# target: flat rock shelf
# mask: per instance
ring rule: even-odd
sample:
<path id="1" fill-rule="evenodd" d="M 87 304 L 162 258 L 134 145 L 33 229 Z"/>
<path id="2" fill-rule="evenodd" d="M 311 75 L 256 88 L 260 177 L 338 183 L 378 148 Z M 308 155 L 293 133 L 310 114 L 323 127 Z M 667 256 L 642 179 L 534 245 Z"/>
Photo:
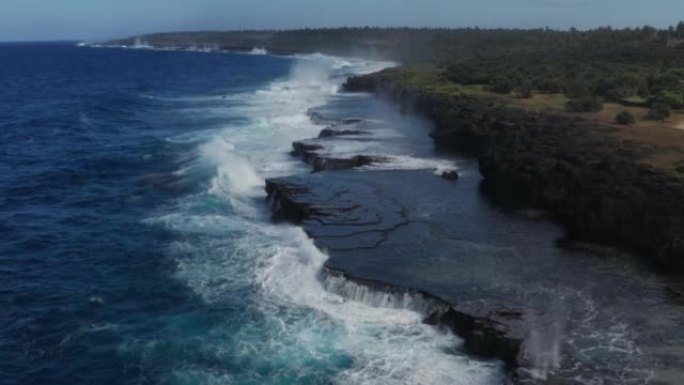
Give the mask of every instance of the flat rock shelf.
<path id="1" fill-rule="evenodd" d="M 391 163 L 400 153 L 355 152 L 347 150 L 356 142 L 366 145 L 377 139 L 378 122 L 368 119 L 323 118 L 327 114 L 316 112 L 311 117 L 320 120 L 323 131 L 338 130 L 341 135 L 326 135 L 293 143 L 293 153 L 311 166 L 311 173 L 267 180 L 266 189 L 274 220 L 299 224 L 329 258 L 320 276 L 326 288 L 352 300 L 361 300 L 376 306 L 408 308 L 420 312 L 426 323 L 450 330 L 464 339 L 462 348 L 473 356 L 501 360 L 508 370 L 510 383 L 528 384 L 644 384 L 648 383 L 675 384 L 684 372 L 684 363 L 681 359 L 684 315 L 680 301 L 684 301 L 684 286 L 651 270 L 643 261 L 610 248 L 567 241 L 565 229 L 552 222 L 552 214 L 524 207 L 503 207 L 493 203 L 479 173 L 476 159 L 457 158 L 457 177 L 443 178 L 444 171 L 434 168 L 382 169 L 384 162 Z M 336 162 L 334 167 L 320 167 L 321 159 L 352 159 L 368 156 L 369 162 Z M 347 148 L 342 157 L 334 150 L 342 137 Z M 652 312 L 661 313 L 664 317 L 652 317 Z M 440 152 L 433 150 L 433 157 L 440 158 Z M 422 143 L 422 154 L 428 153 Z"/>

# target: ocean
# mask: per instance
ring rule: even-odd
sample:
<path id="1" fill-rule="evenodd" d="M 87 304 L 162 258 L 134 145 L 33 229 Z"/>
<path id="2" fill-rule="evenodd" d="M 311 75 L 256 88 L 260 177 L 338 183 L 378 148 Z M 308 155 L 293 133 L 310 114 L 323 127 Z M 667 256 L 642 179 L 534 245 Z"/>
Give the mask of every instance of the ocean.
<path id="1" fill-rule="evenodd" d="M 0 44 L 0 306 L 0 382 L 6 384 L 498 384 L 503 381 L 502 364 L 472 358 L 462 352 L 460 338 L 421 322 L 422 315 L 411 310 L 377 307 L 326 291 L 319 272 L 328 258 L 298 226 L 272 223 L 264 189 L 265 178 L 310 173 L 310 167 L 289 154 L 292 141 L 317 136 L 322 127 L 310 119 L 311 108 L 336 109 L 352 116 L 363 108 L 383 108 L 369 96 L 340 94 L 339 88 L 348 75 L 377 71 L 392 64 L 308 54 L 278 58 L 259 50 L 246 54 L 79 47 L 69 43 Z M 421 158 L 419 149 L 407 154 L 399 145 L 384 150 L 397 156 L 389 168 L 445 167 L 444 162 Z M 385 135 L 400 138 L 410 135 L 388 126 Z M 416 131 L 428 149 L 433 150 L 425 131 Z"/>

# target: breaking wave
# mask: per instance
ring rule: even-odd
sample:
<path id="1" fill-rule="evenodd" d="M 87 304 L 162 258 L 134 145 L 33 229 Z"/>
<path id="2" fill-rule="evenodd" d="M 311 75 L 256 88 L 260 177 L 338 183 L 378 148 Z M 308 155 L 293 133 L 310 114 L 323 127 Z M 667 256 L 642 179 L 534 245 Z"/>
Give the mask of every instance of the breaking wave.
<path id="1" fill-rule="evenodd" d="M 190 182 L 207 184 L 204 191 L 186 197 L 175 203 L 173 209 L 147 221 L 166 227 L 180 236 L 166 248 L 177 262 L 178 277 L 209 304 L 235 308 L 233 315 L 202 336 L 204 354 L 216 361 L 233 363 L 231 368 L 219 369 L 215 367 L 191 365 L 168 374 L 173 382 L 225 383 L 418 384 L 491 384 L 501 382 L 502 368 L 498 362 L 483 362 L 467 356 L 459 350 L 460 339 L 423 323 L 424 314 L 412 304 L 392 306 L 372 296 L 346 295 L 333 280 L 322 280 L 320 275 L 327 256 L 319 250 L 300 228 L 271 224 L 263 202 L 265 178 L 308 172 L 308 167 L 287 153 L 291 141 L 316 136 L 321 128 L 310 121 L 307 110 L 327 104 L 337 94 L 344 74 L 376 71 L 391 64 L 334 58 L 321 55 L 294 56 L 290 75 L 257 90 L 234 95 L 224 108 L 244 118 L 208 135 L 202 132 L 195 141 L 189 134 L 168 138 L 172 143 L 198 143 L 194 154 L 177 174 Z"/>

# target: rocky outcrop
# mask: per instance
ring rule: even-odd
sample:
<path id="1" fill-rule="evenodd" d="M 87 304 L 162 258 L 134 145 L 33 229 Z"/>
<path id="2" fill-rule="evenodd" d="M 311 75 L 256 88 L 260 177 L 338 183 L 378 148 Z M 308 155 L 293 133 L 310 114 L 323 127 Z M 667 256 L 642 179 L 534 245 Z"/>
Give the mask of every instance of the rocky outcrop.
<path id="1" fill-rule="evenodd" d="M 558 130 L 555 137 L 544 135 L 530 138 L 523 136 L 495 142 L 480 158 L 480 168 L 489 189 L 497 195 L 514 193 L 539 203 L 554 213 L 561 222 L 565 224 L 573 238 L 593 242 L 614 244 L 647 256 L 658 265 L 674 271 L 684 271 L 684 187 L 681 181 L 648 166 L 639 164 L 629 157 L 609 150 L 616 147 L 613 143 L 594 143 L 604 148 L 582 151 L 589 146 L 583 136 L 574 136 Z M 588 131 L 588 128 L 576 127 L 574 131 Z"/>
<path id="2" fill-rule="evenodd" d="M 328 154 L 324 151 L 325 147 L 321 144 L 310 141 L 296 141 L 292 143 L 293 149 L 292 154 L 299 157 L 312 166 L 314 172 L 337 170 L 344 170 L 366 166 L 376 163 L 381 163 L 388 160 L 382 156 L 364 155 L 357 155 L 346 157 L 336 156 Z"/>
<path id="3" fill-rule="evenodd" d="M 344 156 L 327 153 L 325 149 L 325 144 L 327 140 L 333 140 L 338 137 L 368 135 L 370 132 L 354 127 L 363 121 L 363 119 L 357 118 L 349 118 L 338 120 L 329 119 L 316 111 L 311 110 L 307 113 L 314 124 L 324 124 L 328 126 L 321 130 L 317 138 L 292 142 L 292 155 L 300 157 L 304 161 L 312 166 L 314 172 L 338 170 L 344 170 L 368 166 L 375 163 L 382 163 L 388 161 L 386 157 L 362 154 Z"/>
<path id="4" fill-rule="evenodd" d="M 299 195 L 309 192 L 307 188 L 303 186 L 276 180 L 267 180 L 265 187 L 272 212 L 273 219 L 277 221 L 288 221 L 298 225 L 304 220 L 310 218 L 319 211 L 304 201 L 300 201 L 296 199 Z"/>
<path id="5" fill-rule="evenodd" d="M 354 173 L 348 173 L 343 176 L 328 176 L 316 173 L 306 175 L 266 180 L 266 190 L 272 211 L 274 220 L 284 220 L 302 225 L 305 231 L 323 248 L 347 249 L 375 247 L 384 241 L 388 233 L 406 224 L 402 207 L 382 196 L 378 190 L 354 179 Z"/>
<path id="6" fill-rule="evenodd" d="M 383 304 L 369 304 L 401 308 L 407 308 L 424 314 L 424 323 L 446 328 L 462 338 L 464 342 L 464 348 L 472 354 L 485 358 L 501 359 L 509 370 L 514 370 L 524 363 L 523 345 L 528 332 L 523 325 L 523 311 L 502 308 L 488 309 L 489 313 L 488 317 L 474 315 L 427 292 L 410 288 L 394 286 L 380 282 L 351 276 L 345 272 L 325 266 L 322 274 L 324 283 L 329 291 L 360 301 L 369 301 L 357 295 L 360 291 L 366 297 L 370 293 L 383 296 Z"/>
<path id="7" fill-rule="evenodd" d="M 460 176 L 459 177 L 458 171 L 454 170 L 449 170 L 447 171 L 443 171 L 441 175 L 442 178 L 448 180 L 454 181 L 458 180 Z"/>
<path id="8" fill-rule="evenodd" d="M 405 308 L 423 313 L 425 323 L 446 328 L 462 338 L 465 350 L 479 357 L 501 359 L 516 380 L 528 376 L 532 365 L 527 345 L 528 323 L 525 310 L 508 308 L 498 304 L 478 304 L 477 308 L 464 308 L 421 290 L 393 285 L 373 280 L 351 276 L 345 271 L 327 265 L 322 272 L 322 280 L 328 290 L 355 300 L 369 302 L 374 306 Z M 352 178 L 344 178 L 337 182 L 316 174 L 266 180 L 266 189 L 269 201 L 275 219 L 288 221 L 302 225 L 305 231 L 317 241 L 328 238 L 326 245 L 336 247 L 336 241 L 343 247 L 377 247 L 384 237 L 384 233 L 392 231 L 405 223 L 402 209 L 377 190 L 362 183 L 355 183 Z M 370 292 L 378 294 L 384 303 L 378 304 L 366 298 L 361 298 L 359 293 L 365 296 Z"/>
<path id="9" fill-rule="evenodd" d="M 319 135 L 319 138 L 323 138 L 339 136 L 360 135 L 369 134 L 365 131 L 356 129 L 340 129 L 333 127 L 322 129 Z"/>
<path id="10" fill-rule="evenodd" d="M 670 271 L 684 272 L 684 183 L 681 178 L 662 170 L 655 169 L 640 162 L 638 157 L 648 149 L 633 142 L 621 141 L 611 134 L 614 128 L 590 123 L 563 115 L 543 114 L 517 109 L 501 107 L 496 101 L 481 97 L 435 94 L 403 86 L 382 73 L 350 78 L 344 88 L 349 91 L 376 92 L 399 102 L 404 110 L 423 114 L 435 122 L 436 129 L 431 135 L 438 145 L 470 153 L 479 157 L 480 167 L 487 189 L 495 199 L 518 200 L 537 205 L 552 212 L 568 228 L 570 235 L 576 239 L 611 244 L 642 255 Z"/>
<path id="11" fill-rule="evenodd" d="M 293 151 L 292 149 L 291 155 L 300 157 L 308 163 L 310 158 L 316 155 L 316 154 L 324 149 L 323 145 L 315 142 L 307 141 L 296 141 L 292 143 Z"/>

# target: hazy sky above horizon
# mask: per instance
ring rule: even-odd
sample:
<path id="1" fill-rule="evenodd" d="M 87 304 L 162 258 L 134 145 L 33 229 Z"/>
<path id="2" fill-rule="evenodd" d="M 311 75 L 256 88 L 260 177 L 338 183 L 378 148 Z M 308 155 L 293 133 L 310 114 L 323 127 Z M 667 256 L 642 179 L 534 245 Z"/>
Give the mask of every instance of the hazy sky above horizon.
<path id="1" fill-rule="evenodd" d="M 546 27 L 566 29 L 573 26 L 582 29 L 609 25 L 615 27 L 650 25 L 658 27 L 673 25 L 684 18 L 684 0 L 399 0 L 112 0 L 0 0 L 0 41 L 33 40 L 105 39 L 152 32 L 190 30 L 263 29 L 279 29 L 346 26 L 479 27 L 529 28 Z"/>

